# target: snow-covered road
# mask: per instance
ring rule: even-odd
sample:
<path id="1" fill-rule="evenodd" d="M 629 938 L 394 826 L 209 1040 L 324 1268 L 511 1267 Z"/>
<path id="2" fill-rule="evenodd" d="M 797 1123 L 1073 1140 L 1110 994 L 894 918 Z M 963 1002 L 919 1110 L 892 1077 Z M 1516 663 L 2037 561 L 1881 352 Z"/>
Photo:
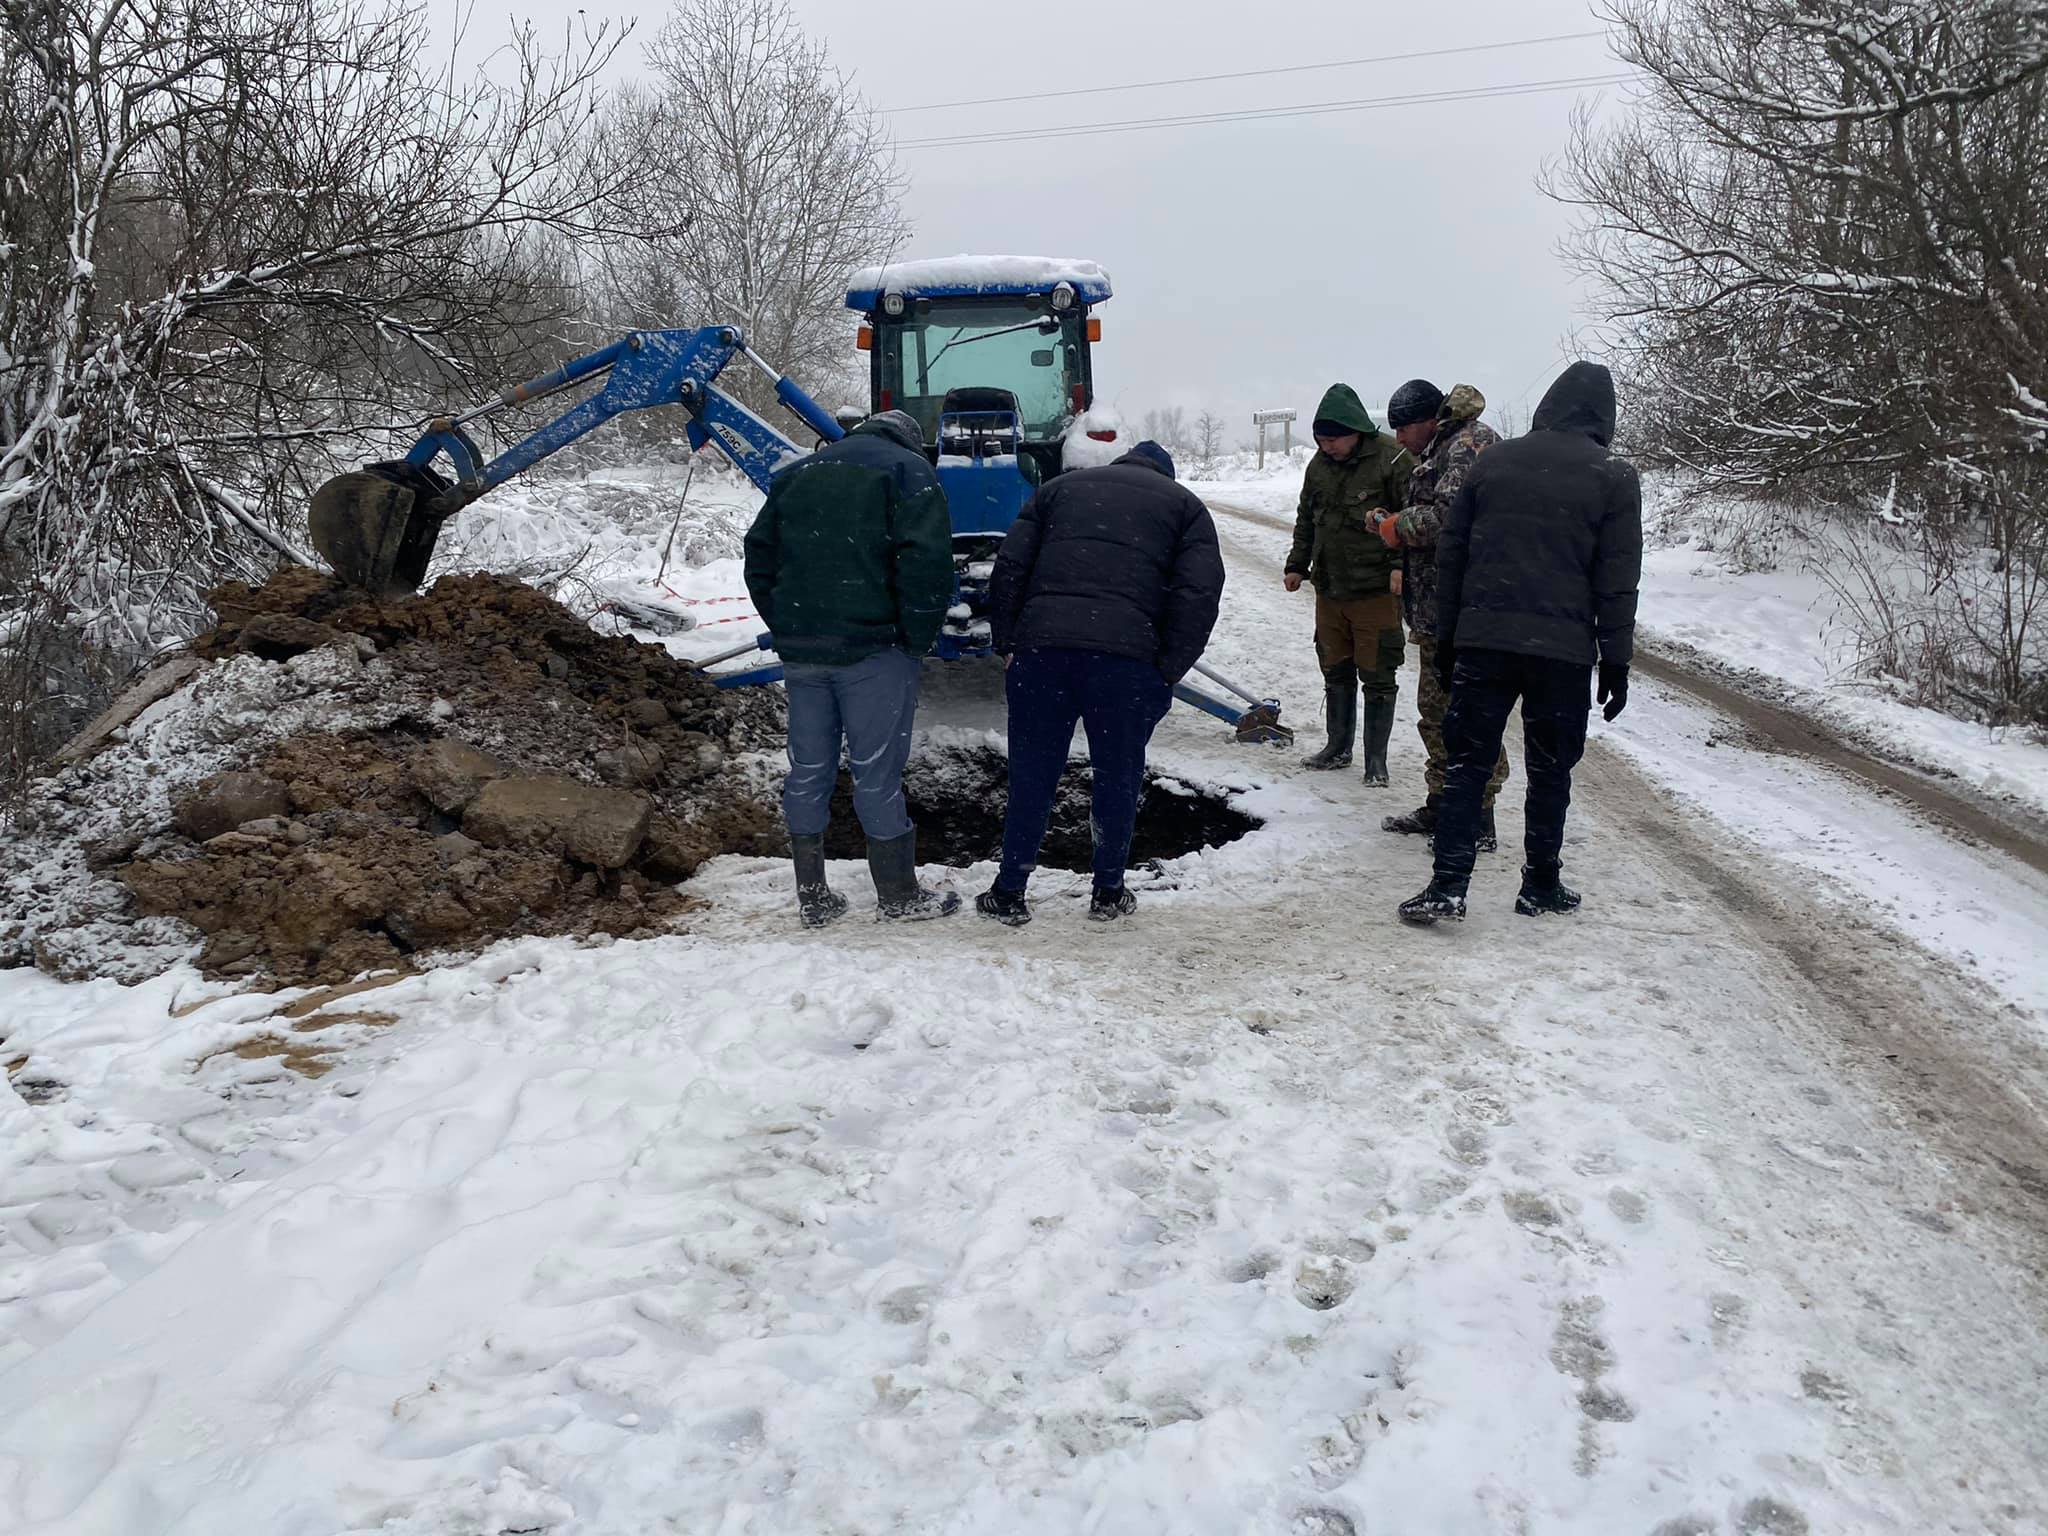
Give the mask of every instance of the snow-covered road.
<path id="1" fill-rule="evenodd" d="M 727 860 L 696 882 L 710 904 L 685 935 L 638 943 L 527 942 L 328 1006 L 339 1063 L 316 1082 L 220 1050 L 269 1028 L 280 999 L 221 997 L 184 972 L 132 990 L 0 973 L 0 1010 L 38 1104 L 0 1090 L 0 1528 L 12 1533 L 894 1533 L 1585 1533 L 1666 1536 L 2048 1531 L 2048 1031 L 2026 956 L 2048 937 L 2048 894 L 1965 849 L 1937 868 L 1892 811 L 1731 745 L 1707 755 L 1683 706 L 1647 689 L 1582 770 L 1568 857 L 1588 907 L 1570 921 L 1513 917 L 1513 856 L 1483 860 L 1470 922 L 1448 932 L 1400 929 L 1390 910 L 1426 878 L 1425 850 L 1377 829 L 1419 786 L 1407 684 L 1391 793 L 1295 770 L 1292 755 L 1233 747 L 1206 718 L 1178 711 L 1159 732 L 1155 765 L 1234 790 L 1264 830 L 1169 866 L 1130 925 L 1087 925 L 1078 876 L 1044 875 L 1037 923 L 795 932 L 778 867 Z M 1279 592 L 1277 534 L 1225 519 L 1232 583 L 1214 661 L 1303 714 L 1317 695 L 1305 597 Z M 1814 849 L 1876 841 L 1903 905 L 1858 916 Z M 994 676 L 955 671 L 931 691 L 934 726 L 1000 726 Z M 1968 916 L 1903 903 L 1922 874 L 1933 896 L 1986 881 L 1977 971 Z"/>

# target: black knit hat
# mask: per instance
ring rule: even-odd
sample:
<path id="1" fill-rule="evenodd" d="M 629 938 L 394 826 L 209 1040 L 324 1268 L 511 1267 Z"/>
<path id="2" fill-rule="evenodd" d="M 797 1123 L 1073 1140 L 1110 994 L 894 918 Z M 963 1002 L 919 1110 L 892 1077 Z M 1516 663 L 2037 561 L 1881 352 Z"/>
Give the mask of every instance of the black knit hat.
<path id="1" fill-rule="evenodd" d="M 1435 419 L 1445 400 L 1445 394 L 1429 381 L 1417 377 L 1399 386 L 1390 397 L 1387 410 L 1387 420 L 1390 427 L 1395 429 Z"/>

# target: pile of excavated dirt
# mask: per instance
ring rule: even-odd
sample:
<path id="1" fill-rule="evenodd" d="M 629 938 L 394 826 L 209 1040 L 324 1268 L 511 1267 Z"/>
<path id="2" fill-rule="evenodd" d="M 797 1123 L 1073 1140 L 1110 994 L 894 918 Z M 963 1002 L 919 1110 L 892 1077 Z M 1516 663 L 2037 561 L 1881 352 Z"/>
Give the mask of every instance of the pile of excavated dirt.
<path id="1" fill-rule="evenodd" d="M 775 690 L 721 691 L 657 647 L 601 634 L 533 588 L 492 576 L 446 577 L 425 595 L 382 601 L 297 567 L 254 590 L 235 583 L 212 595 L 219 625 L 67 749 L 65 767 L 34 790 L 0 859 L 0 964 L 36 963 L 62 975 L 150 975 L 194 950 L 202 972 L 290 984 L 339 981 L 431 951 L 462 951 L 517 934 L 637 934 L 662 929 L 689 905 L 676 884 L 717 853 L 778 854 L 786 849 L 770 765 L 755 754 L 782 742 L 782 705 Z"/>

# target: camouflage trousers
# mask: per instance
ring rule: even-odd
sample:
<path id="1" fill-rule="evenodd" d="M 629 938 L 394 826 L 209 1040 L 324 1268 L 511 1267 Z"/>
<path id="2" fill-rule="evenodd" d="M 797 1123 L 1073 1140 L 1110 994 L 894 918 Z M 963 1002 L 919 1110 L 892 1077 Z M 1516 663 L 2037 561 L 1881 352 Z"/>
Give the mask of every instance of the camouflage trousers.
<path id="1" fill-rule="evenodd" d="M 1439 683 L 1434 662 L 1436 649 L 1435 636 L 1418 631 L 1411 631 L 1410 638 L 1418 649 L 1418 731 L 1427 752 L 1425 779 L 1429 797 L 1435 801 L 1444 791 L 1447 757 L 1442 728 L 1448 698 Z M 1490 810 L 1511 771 L 1504 746 L 1483 794 L 1483 806 Z"/>

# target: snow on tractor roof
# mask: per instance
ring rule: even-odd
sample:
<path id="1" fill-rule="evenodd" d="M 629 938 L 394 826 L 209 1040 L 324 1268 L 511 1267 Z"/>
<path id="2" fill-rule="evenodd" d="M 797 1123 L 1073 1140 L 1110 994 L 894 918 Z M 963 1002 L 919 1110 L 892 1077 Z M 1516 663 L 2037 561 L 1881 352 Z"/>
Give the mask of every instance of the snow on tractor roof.
<path id="1" fill-rule="evenodd" d="M 1081 304 L 1095 304 L 1113 296 L 1109 275 L 1094 261 L 1069 258 L 961 255 L 952 257 L 893 263 L 859 270 L 849 280 L 846 306 L 866 313 L 876 309 L 885 290 L 916 298 L 1044 294 L 1063 281 L 1072 285 Z"/>

